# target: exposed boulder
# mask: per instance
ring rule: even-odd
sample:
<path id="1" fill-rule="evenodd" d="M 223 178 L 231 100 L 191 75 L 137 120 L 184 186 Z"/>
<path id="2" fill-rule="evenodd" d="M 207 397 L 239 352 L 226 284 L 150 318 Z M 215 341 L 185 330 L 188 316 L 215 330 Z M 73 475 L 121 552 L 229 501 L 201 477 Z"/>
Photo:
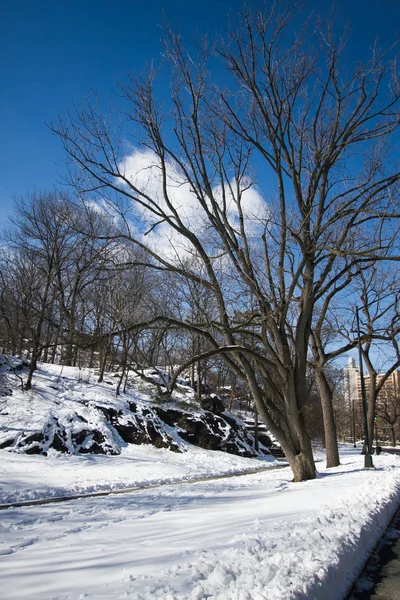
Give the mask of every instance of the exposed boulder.
<path id="1" fill-rule="evenodd" d="M 254 448 L 254 439 L 248 433 L 245 427 L 241 424 L 230 414 L 225 412 L 219 415 L 209 411 L 187 412 L 175 408 L 161 407 L 156 406 L 154 410 L 165 423 L 171 427 L 175 427 L 180 438 L 196 446 L 212 450 L 220 450 L 247 457 L 253 457 L 257 454 Z M 261 448 L 262 453 L 268 454 L 267 448 Z"/>
<path id="2" fill-rule="evenodd" d="M 215 394 L 210 394 L 210 395 L 203 397 L 200 402 L 201 408 L 205 410 L 209 411 L 215 414 L 222 414 L 225 410 L 225 406 L 222 400 Z"/>
<path id="3" fill-rule="evenodd" d="M 142 416 L 138 415 L 133 415 L 128 418 L 124 418 L 113 423 L 113 426 L 124 441 L 130 443 L 138 445 L 143 444 L 151 444 L 158 448 L 167 448 L 173 451 L 178 452 L 182 451 L 170 435 L 166 432 L 156 414 L 152 414 L 147 410 L 147 414 Z"/>

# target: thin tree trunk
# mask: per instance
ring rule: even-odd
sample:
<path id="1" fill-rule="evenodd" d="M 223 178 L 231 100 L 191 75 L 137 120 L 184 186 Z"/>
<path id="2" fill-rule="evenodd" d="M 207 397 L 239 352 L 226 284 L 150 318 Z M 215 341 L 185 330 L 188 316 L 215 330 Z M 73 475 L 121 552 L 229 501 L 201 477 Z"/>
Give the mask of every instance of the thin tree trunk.
<path id="1" fill-rule="evenodd" d="M 116 391 L 116 396 L 120 395 L 120 390 L 125 374 L 127 363 L 127 346 L 126 333 L 124 333 L 123 338 L 122 360 L 122 369 L 120 377 L 118 383 Z"/>
<path id="2" fill-rule="evenodd" d="M 254 405 L 254 433 L 255 445 L 255 449 L 258 453 L 259 449 L 259 434 L 258 413 L 256 403 Z"/>
<path id="3" fill-rule="evenodd" d="M 25 390 L 30 390 L 32 386 L 32 383 L 33 375 L 36 369 L 37 369 L 38 351 L 37 349 L 34 349 L 30 363 L 27 380 L 25 384 Z"/>
<path id="4" fill-rule="evenodd" d="M 376 386 L 377 376 L 376 372 L 371 372 L 370 370 L 369 374 L 370 378 L 369 385 L 369 391 L 367 395 L 367 402 L 368 400 L 367 409 L 368 438 L 369 445 L 368 446 L 368 451 L 371 455 L 373 450 L 374 429 L 375 423 L 375 419 L 376 397 L 377 397 L 376 390 Z"/>
<path id="5" fill-rule="evenodd" d="M 340 461 L 337 439 L 336 426 L 333 408 L 333 395 L 325 374 L 323 370 L 319 368 L 315 368 L 315 375 L 320 395 L 323 418 L 324 432 L 325 436 L 326 458 L 326 468 L 339 467 Z"/>

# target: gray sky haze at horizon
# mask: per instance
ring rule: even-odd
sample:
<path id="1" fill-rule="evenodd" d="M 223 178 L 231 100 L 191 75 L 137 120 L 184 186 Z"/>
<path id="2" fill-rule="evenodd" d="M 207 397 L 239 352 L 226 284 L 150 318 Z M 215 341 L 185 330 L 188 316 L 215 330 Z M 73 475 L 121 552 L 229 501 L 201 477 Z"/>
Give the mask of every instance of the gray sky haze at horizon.
<path id="1" fill-rule="evenodd" d="M 12 197 L 23 195 L 34 189 L 50 189 L 60 181 L 59 175 L 64 169 L 64 154 L 61 143 L 46 125 L 57 119 L 58 114 L 75 103 L 79 104 L 91 90 L 96 91 L 104 107 L 116 102 L 114 91 L 126 72 L 135 69 L 139 71 L 153 58 L 158 59 L 160 55 L 162 31 L 160 25 L 164 19 L 186 35 L 195 30 L 213 35 L 228 25 L 227 14 L 238 14 L 243 4 L 241 0 L 206 0 L 192 4 L 181 0 L 154 0 L 150 3 L 122 0 L 99 0 L 95 3 L 85 0 L 67 0 L 54 2 L 50 0 L 3 0 L 0 16 L 0 69 L 3 84 L 0 99 L 0 225 L 13 209 Z M 376 36 L 383 47 L 393 43 L 399 30 L 400 18 L 400 4 L 395 0 L 372 0 L 347 2 L 338 0 L 336 10 L 338 27 L 350 20 L 353 35 L 349 47 L 349 55 L 356 60 L 362 60 Z M 327 16 L 332 8 L 329 0 L 309 0 L 306 7 Z M 257 2 L 250 2 L 250 6 L 256 6 Z"/>

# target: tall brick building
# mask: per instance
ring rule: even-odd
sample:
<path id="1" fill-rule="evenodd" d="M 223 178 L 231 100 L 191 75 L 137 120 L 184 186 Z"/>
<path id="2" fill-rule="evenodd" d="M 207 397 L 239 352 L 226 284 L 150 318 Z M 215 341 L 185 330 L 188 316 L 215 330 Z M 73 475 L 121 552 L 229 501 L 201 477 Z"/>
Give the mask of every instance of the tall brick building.
<path id="1" fill-rule="evenodd" d="M 349 358 L 348 363 L 344 369 L 344 393 L 347 406 L 354 415 L 356 426 L 356 433 L 357 437 L 363 437 L 362 428 L 363 419 L 362 406 L 361 377 L 359 368 L 354 358 Z M 387 379 L 379 393 L 377 399 L 378 414 L 387 401 L 390 410 L 394 411 L 394 404 L 400 397 L 400 371 L 396 370 Z M 382 430 L 382 434 L 389 424 L 383 419 L 378 419 L 378 430 Z M 370 377 L 364 373 L 364 378 L 367 397 Z M 397 439 L 400 439 L 400 420 L 395 426 Z M 377 379 L 377 384 L 384 375 L 385 374 L 378 374 Z M 400 412 L 400 400 L 398 409 Z"/>

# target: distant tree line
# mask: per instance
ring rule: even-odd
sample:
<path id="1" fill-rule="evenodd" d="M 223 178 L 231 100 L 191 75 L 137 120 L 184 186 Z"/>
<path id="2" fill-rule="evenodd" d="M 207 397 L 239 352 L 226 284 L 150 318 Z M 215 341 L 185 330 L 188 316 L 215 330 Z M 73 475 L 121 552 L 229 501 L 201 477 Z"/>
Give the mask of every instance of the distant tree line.
<path id="1" fill-rule="evenodd" d="M 113 239 L 114 231 L 112 221 L 98 210 L 78 203 L 66 194 L 57 192 L 43 193 L 36 192 L 16 201 L 14 214 L 9 225 L 2 233 L 2 246 L 0 260 L 0 350 L 5 354 L 25 356 L 31 365 L 23 388 L 29 391 L 38 360 L 67 366 L 96 367 L 99 371 L 99 381 L 103 380 L 105 369 L 115 369 L 121 373 L 121 384 L 129 369 L 141 372 L 147 368 L 160 366 L 171 375 L 177 367 L 205 347 L 202 339 L 162 323 L 146 327 L 146 323 L 161 315 L 173 317 L 174 309 L 182 314 L 182 310 L 195 311 L 195 302 L 189 302 L 184 295 L 180 298 L 175 285 L 169 284 L 163 274 L 156 274 L 141 263 L 140 253 L 132 254 L 132 248 Z M 202 367 L 195 363 L 187 374 L 194 388 L 207 387 L 207 381 L 220 388 L 233 382 L 229 372 L 218 359 Z"/>

